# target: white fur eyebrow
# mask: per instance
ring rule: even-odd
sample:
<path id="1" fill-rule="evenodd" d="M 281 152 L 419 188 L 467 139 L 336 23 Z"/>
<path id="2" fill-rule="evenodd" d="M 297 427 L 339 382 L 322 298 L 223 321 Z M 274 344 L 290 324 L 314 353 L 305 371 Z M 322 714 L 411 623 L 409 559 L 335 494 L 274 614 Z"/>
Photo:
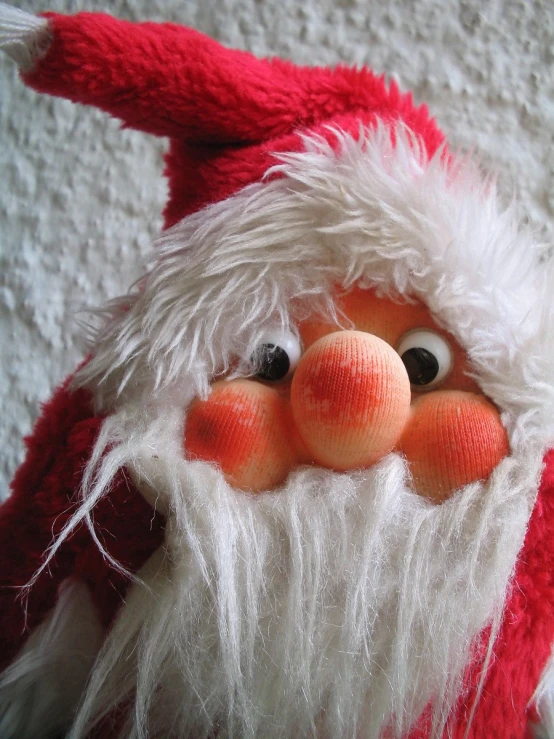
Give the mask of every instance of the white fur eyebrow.
<path id="1" fill-rule="evenodd" d="M 246 361 L 269 322 L 290 329 L 292 307 L 309 298 L 319 314 L 334 312 L 332 292 L 335 284 L 370 286 L 416 297 L 426 304 L 469 354 L 483 390 L 502 410 L 511 441 L 533 434 L 554 440 L 554 322 L 549 296 L 554 293 L 553 261 L 539 266 L 541 251 L 528 231 L 520 229 L 515 205 L 502 211 L 493 182 L 484 179 L 475 165 L 463 159 L 458 165 L 444 162 L 440 151 L 430 162 L 416 138 L 403 127 L 396 129 L 393 147 L 390 129 L 382 126 L 366 131 L 359 141 L 337 131 L 337 151 L 323 139 L 305 138 L 305 151 L 279 155 L 279 163 L 269 172 L 281 176 L 245 188 L 232 197 L 189 216 L 162 234 L 155 244 L 142 290 L 107 304 L 107 321 L 94 338 L 93 359 L 78 373 L 77 383 L 93 388 L 99 406 L 113 407 L 131 386 L 155 393 L 183 380 L 200 396 L 207 395 L 211 375 L 228 369 L 235 357 Z"/>

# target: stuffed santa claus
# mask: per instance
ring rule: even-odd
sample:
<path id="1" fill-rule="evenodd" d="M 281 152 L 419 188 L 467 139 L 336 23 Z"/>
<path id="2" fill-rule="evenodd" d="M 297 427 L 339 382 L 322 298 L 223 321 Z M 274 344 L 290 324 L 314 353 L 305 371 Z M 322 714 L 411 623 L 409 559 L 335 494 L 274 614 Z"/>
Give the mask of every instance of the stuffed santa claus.
<path id="1" fill-rule="evenodd" d="M 0 516 L 0 735 L 4 737 L 350 738 L 431 737 L 522 739 L 537 731 L 554 737 L 548 667 L 554 632 L 554 333 L 552 268 L 510 210 L 500 208 L 494 186 L 470 160 L 451 154 L 428 111 L 366 69 L 303 68 L 226 49 L 193 30 L 169 24 L 133 24 L 98 14 L 32 16 L 1 6 L 0 38 L 33 89 L 101 108 L 130 126 L 171 140 L 166 160 L 170 192 L 162 231 L 143 276 L 132 292 L 107 304 L 87 359 L 44 408 Z"/>

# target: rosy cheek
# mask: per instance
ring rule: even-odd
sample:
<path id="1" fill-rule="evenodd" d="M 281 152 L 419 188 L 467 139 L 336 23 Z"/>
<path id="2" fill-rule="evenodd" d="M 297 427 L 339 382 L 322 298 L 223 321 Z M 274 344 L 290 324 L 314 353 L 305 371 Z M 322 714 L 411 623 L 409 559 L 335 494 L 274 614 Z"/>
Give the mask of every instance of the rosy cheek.
<path id="1" fill-rule="evenodd" d="M 274 389 L 259 383 L 246 380 L 237 380 L 230 382 L 222 381 L 214 384 L 209 398 L 205 401 L 196 400 L 191 406 L 187 416 L 185 432 L 185 450 L 189 458 L 214 462 L 221 467 L 229 484 L 237 488 L 254 492 L 270 489 L 283 482 L 296 460 L 296 455 L 292 447 L 290 412 L 288 406 Z"/>
<path id="2" fill-rule="evenodd" d="M 482 396 L 462 391 L 436 391 L 422 396 L 413 403 L 411 415 L 398 448 L 407 456 L 417 492 L 437 502 L 441 502 L 462 486 L 475 481 L 488 479 L 495 467 L 509 452 L 508 440 L 497 409 Z"/>

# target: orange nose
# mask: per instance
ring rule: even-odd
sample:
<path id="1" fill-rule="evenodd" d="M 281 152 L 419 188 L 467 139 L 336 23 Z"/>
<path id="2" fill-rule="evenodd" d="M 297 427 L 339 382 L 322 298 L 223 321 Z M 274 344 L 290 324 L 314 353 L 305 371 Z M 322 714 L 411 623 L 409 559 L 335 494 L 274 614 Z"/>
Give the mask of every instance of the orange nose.
<path id="1" fill-rule="evenodd" d="M 343 331 L 324 336 L 309 347 L 296 369 L 291 388 L 291 403 L 294 420 L 301 438 L 315 462 L 329 468 L 344 470 L 370 466 L 390 452 L 399 440 L 408 418 L 411 396 L 409 379 L 400 357 L 386 342 L 372 335 L 357 331 Z"/>

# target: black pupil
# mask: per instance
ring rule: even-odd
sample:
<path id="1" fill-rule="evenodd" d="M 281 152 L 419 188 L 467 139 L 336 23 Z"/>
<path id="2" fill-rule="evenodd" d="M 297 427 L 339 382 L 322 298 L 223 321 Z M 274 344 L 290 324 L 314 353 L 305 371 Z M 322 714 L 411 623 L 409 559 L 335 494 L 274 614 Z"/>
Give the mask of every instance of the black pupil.
<path id="1" fill-rule="evenodd" d="M 267 343 L 260 346 L 256 353 L 256 364 L 259 368 L 256 376 L 267 381 L 277 381 L 282 379 L 288 374 L 290 366 L 290 361 L 286 351 L 280 347 L 270 343 Z"/>
<path id="2" fill-rule="evenodd" d="M 430 384 L 436 377 L 439 371 L 439 364 L 437 358 L 429 351 L 420 347 L 415 347 L 404 352 L 401 358 L 406 368 L 409 378 L 411 384 L 417 386 L 424 386 Z"/>

